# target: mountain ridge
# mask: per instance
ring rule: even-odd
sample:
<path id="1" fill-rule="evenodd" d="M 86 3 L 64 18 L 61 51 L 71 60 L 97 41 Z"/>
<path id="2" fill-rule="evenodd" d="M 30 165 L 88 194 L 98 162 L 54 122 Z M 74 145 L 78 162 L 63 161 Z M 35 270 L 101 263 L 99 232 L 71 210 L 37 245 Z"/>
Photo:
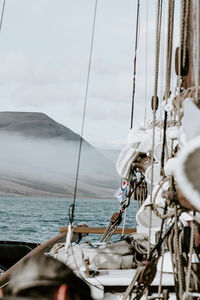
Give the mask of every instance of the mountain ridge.
<path id="1" fill-rule="evenodd" d="M 30 136 L 40 138 L 60 138 L 69 141 L 80 141 L 80 136 L 67 127 L 57 122 L 44 113 L 38 112 L 13 112 L 5 111 L 0 113 L 0 132 L 9 132 L 14 134 L 18 133 L 18 134 L 26 136 Z"/>
<path id="2" fill-rule="evenodd" d="M 76 176 L 79 142 L 81 137 L 68 128 L 50 118 L 46 115 L 42 113 L 14 112 L 0 112 L 0 139 L 1 141 L 0 154 L 1 163 L 0 168 L 0 196 L 21 196 L 68 197 L 72 197 Z M 78 195 L 81 197 L 94 197 L 99 198 L 112 196 L 117 186 L 118 178 L 113 162 L 105 157 L 95 148 L 83 139 L 80 165 L 78 187 Z"/>

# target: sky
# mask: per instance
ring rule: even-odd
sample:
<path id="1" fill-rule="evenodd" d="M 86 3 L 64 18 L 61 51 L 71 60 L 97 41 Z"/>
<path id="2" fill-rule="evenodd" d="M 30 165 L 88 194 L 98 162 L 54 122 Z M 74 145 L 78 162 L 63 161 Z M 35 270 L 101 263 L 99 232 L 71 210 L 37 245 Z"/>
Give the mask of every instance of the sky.
<path id="1" fill-rule="evenodd" d="M 80 135 L 82 121 L 91 39 L 95 0 L 6 0 L 2 29 L 0 33 L 0 111 L 20 111 L 43 112 L 56 121 L 65 125 Z M 86 116 L 83 137 L 95 147 L 107 149 L 121 149 L 125 144 L 130 127 L 135 33 L 137 0 L 98 0 L 95 31 L 86 112 Z M 150 119 L 151 116 L 150 104 L 153 93 L 155 55 L 156 0 L 141 0 L 140 10 L 139 43 L 137 55 L 137 67 L 134 124 L 144 123 L 145 106 Z M 161 58 L 159 82 L 159 94 L 162 95 L 164 88 L 164 78 L 165 66 L 163 62 L 166 54 L 166 41 L 167 1 L 164 0 L 163 19 L 161 38 Z M 178 9 L 176 6 L 175 19 L 175 38 L 174 49 L 178 40 L 179 23 Z M 176 78 L 173 72 L 172 80 L 175 85 Z M 0 10 L 4 1 L 1 0 L 0 5 Z"/>

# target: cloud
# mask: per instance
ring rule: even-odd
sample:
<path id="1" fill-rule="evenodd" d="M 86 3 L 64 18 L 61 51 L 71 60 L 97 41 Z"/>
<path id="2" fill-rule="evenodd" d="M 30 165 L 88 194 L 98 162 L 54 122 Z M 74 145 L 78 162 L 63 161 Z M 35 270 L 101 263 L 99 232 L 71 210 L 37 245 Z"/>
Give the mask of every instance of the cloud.
<path id="1" fill-rule="evenodd" d="M 68 126 L 76 132 L 80 132 L 85 94 L 94 8 L 94 1 L 87 0 L 81 1 L 68 1 L 60 0 L 59 4 L 52 0 L 38 0 L 32 1 L 18 0 L 17 4 L 13 2 L 8 2 L 5 13 L 5 17 L 1 37 L 0 60 L 0 82 L 1 110 L 41 111 L 48 114 L 56 120 Z M 136 9 L 136 1 L 104 0 L 98 2 L 96 25 L 87 103 L 85 135 L 90 142 L 97 144 L 101 141 L 107 139 L 111 146 L 121 139 L 125 140 L 125 133 L 129 131 L 132 91 Z M 135 103 L 135 122 L 141 122 L 144 117 L 145 90 L 147 89 L 147 104 L 148 110 L 151 115 L 150 103 L 153 92 L 155 61 L 155 10 L 153 5 L 149 7 L 149 14 L 148 27 L 146 27 L 146 6 L 141 2 L 141 9 L 139 43 L 137 57 L 137 69 Z M 165 57 L 167 8 L 162 11 L 165 16 L 165 24 L 163 28 L 162 36 L 161 55 L 159 90 L 163 90 L 165 67 L 163 63 Z M 145 80 L 146 64 L 146 40 L 148 36 L 147 63 L 147 83 Z M 176 40 L 177 34 L 175 29 Z"/>

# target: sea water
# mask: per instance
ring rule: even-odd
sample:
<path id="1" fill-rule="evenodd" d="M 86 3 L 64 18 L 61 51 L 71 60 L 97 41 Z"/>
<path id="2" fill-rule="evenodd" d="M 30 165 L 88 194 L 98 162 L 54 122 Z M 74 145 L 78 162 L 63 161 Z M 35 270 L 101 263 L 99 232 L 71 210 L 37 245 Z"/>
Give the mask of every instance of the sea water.
<path id="1" fill-rule="evenodd" d="M 58 234 L 60 227 L 69 225 L 69 207 L 73 200 L 68 198 L 44 198 L 0 197 L 0 241 L 19 241 L 41 243 Z M 119 210 L 119 202 L 115 199 L 76 199 L 74 224 L 76 225 L 82 222 L 91 227 L 106 227 L 113 213 Z M 132 201 L 127 211 L 126 227 L 136 227 L 135 215 L 137 209 L 137 205 L 136 201 Z M 101 237 L 98 235 L 89 235 L 89 239 L 93 239 L 96 241 Z"/>

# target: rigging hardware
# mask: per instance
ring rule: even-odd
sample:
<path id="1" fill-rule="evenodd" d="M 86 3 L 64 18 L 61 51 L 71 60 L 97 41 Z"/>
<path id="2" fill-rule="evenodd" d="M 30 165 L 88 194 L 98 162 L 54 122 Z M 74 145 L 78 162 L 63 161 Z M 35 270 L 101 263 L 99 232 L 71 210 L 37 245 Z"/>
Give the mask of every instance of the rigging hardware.
<path id="1" fill-rule="evenodd" d="M 166 231 L 162 237 L 162 229 L 161 231 L 159 240 L 156 245 L 151 251 L 150 254 L 149 259 L 144 261 L 138 266 L 135 274 L 130 284 L 126 290 L 123 297 L 123 300 L 125 300 L 132 294 L 134 294 L 133 298 L 134 300 L 138 300 L 143 296 L 145 292 L 149 287 L 154 279 L 156 274 L 158 260 L 161 254 L 160 248 L 161 249 L 162 244 L 169 235 L 171 231 L 174 226 L 174 221 L 169 228 Z"/>
<path id="2" fill-rule="evenodd" d="M 130 200 L 132 195 L 137 189 L 143 181 L 144 180 L 144 176 L 141 176 L 141 178 L 139 182 L 133 187 L 130 182 L 129 186 L 129 190 L 125 199 L 122 200 L 120 204 L 120 210 L 112 215 L 110 222 L 107 227 L 105 231 L 100 240 L 100 242 L 103 242 L 105 239 L 105 242 L 108 242 L 112 235 L 116 227 L 121 223 L 122 219 L 122 215 L 123 213 L 127 208 L 130 204 Z"/>
<path id="3" fill-rule="evenodd" d="M 186 49 L 185 58 L 185 65 L 183 65 L 183 51 L 181 48 L 181 52 L 179 48 L 179 47 L 176 48 L 175 57 L 175 69 L 177 76 L 179 73 L 179 67 L 180 69 L 180 75 L 181 77 L 186 76 L 188 75 L 189 69 L 189 53 L 188 49 Z M 179 59 L 180 51 L 181 53 L 181 57 Z M 179 66 L 179 62 L 181 63 L 180 68 Z"/>

